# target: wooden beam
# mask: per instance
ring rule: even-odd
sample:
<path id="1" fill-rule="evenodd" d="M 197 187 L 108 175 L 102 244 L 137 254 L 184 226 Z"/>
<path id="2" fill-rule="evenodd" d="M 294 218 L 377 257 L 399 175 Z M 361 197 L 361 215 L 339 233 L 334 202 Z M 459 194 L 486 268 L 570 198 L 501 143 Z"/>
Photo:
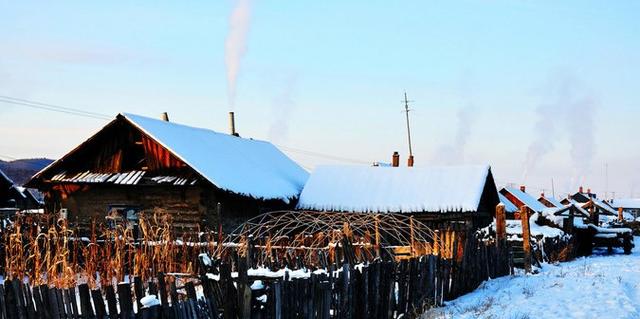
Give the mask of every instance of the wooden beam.
<path id="1" fill-rule="evenodd" d="M 496 207 L 496 242 L 499 248 L 503 245 L 506 239 L 506 223 L 505 204 L 498 204 Z"/>
<path id="2" fill-rule="evenodd" d="M 527 273 L 531 273 L 531 249 L 530 236 L 529 213 L 529 208 L 526 206 L 522 206 L 520 214 L 522 226 L 523 247 L 524 255 L 524 266 Z"/>

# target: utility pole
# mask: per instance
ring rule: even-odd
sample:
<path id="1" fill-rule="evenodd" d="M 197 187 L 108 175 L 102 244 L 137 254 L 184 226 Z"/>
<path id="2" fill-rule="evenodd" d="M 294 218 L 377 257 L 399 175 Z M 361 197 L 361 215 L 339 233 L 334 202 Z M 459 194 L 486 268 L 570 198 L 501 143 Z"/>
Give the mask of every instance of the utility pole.
<path id="1" fill-rule="evenodd" d="M 410 101 L 408 100 L 406 90 L 404 93 L 404 104 L 405 108 L 404 112 L 406 113 L 406 122 L 407 128 L 408 144 L 409 150 L 408 167 L 412 167 L 414 163 L 414 159 L 412 151 L 411 135 L 410 131 L 409 112 L 410 111 L 409 106 L 408 107 Z"/>
<path id="2" fill-rule="evenodd" d="M 605 163 L 605 199 L 609 199 L 608 196 L 608 180 L 609 182 L 608 175 L 608 163 Z"/>
<path id="3" fill-rule="evenodd" d="M 551 179 L 551 185 L 552 191 L 552 195 L 555 199 L 555 194 L 554 181 L 552 177 Z"/>

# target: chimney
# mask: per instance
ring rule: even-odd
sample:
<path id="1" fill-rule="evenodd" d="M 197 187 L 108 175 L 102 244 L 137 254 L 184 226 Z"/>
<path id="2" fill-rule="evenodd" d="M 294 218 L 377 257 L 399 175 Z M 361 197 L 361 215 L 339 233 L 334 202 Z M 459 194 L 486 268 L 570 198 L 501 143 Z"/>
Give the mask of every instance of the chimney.
<path id="1" fill-rule="evenodd" d="M 167 112 L 163 112 L 161 115 L 161 120 L 168 122 L 169 122 L 168 112 L 167 114 Z"/>
<path id="2" fill-rule="evenodd" d="M 526 192 L 526 188 L 525 185 L 521 185 L 520 188 L 520 189 L 522 192 Z"/>
<path id="3" fill-rule="evenodd" d="M 400 157 L 398 152 L 394 152 L 392 158 L 392 167 L 398 167 L 399 165 L 399 161 Z"/>
<path id="4" fill-rule="evenodd" d="M 410 155 L 408 158 L 408 167 L 413 167 L 414 165 L 414 159 L 413 155 Z"/>
<path id="5" fill-rule="evenodd" d="M 591 192 L 591 189 L 589 188 L 587 190 L 587 192 L 590 196 Z"/>
<path id="6" fill-rule="evenodd" d="M 579 189 L 579 193 L 583 193 L 583 186 L 580 186 Z"/>
<path id="7" fill-rule="evenodd" d="M 542 191 L 540 195 L 543 199 L 545 196 L 544 191 L 543 193 Z"/>
<path id="8" fill-rule="evenodd" d="M 229 111 L 230 129 L 230 135 L 237 136 L 239 136 L 235 129 L 235 118 L 234 113 L 232 110 L 230 113 Z"/>

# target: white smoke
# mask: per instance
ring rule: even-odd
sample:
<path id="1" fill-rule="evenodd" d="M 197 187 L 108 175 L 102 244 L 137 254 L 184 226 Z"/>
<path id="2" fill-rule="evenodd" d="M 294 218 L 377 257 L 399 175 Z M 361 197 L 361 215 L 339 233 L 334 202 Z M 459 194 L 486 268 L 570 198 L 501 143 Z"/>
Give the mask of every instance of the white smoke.
<path id="1" fill-rule="evenodd" d="M 473 106 L 467 106 L 458 110 L 457 115 L 457 125 L 456 132 L 453 143 L 449 144 L 443 144 L 439 146 L 433 160 L 435 164 L 447 165 L 464 163 L 465 149 L 468 142 L 473 124 L 474 116 Z"/>
<path id="2" fill-rule="evenodd" d="M 246 41 L 250 25 L 251 11 L 251 0 L 236 0 L 229 19 L 229 31 L 225 43 L 225 62 L 227 73 L 228 96 L 230 108 L 234 109 L 235 105 L 237 82 L 241 61 L 247 50 L 247 46 Z"/>
<path id="3" fill-rule="evenodd" d="M 551 77 L 550 85 L 545 88 L 546 101 L 536 109 L 537 118 L 534 130 L 534 138 L 529 146 L 525 161 L 522 182 L 526 183 L 527 176 L 536 169 L 542 159 L 555 149 L 555 143 L 561 138 L 559 134 L 561 130 L 567 133 L 569 144 L 569 152 L 572 168 L 571 187 L 583 184 L 590 172 L 595 154 L 595 132 L 594 113 L 598 105 L 597 99 L 570 74 L 560 73 Z"/>
<path id="4" fill-rule="evenodd" d="M 289 76 L 285 81 L 283 91 L 278 96 L 274 98 L 272 105 L 272 111 L 271 113 L 274 117 L 269 129 L 269 140 L 275 143 L 285 142 L 289 134 L 289 119 L 295 107 L 295 104 L 292 96 L 295 90 L 296 78 L 293 76 Z"/>
<path id="5" fill-rule="evenodd" d="M 595 139 L 594 128 L 595 130 L 593 115 L 597 103 L 593 97 L 588 96 L 582 96 L 571 101 L 569 105 L 568 110 L 571 120 L 567 122 L 567 127 L 569 135 L 571 160 L 574 169 L 573 178 L 576 184 L 583 184 L 587 175 L 590 173 L 595 153 Z"/>

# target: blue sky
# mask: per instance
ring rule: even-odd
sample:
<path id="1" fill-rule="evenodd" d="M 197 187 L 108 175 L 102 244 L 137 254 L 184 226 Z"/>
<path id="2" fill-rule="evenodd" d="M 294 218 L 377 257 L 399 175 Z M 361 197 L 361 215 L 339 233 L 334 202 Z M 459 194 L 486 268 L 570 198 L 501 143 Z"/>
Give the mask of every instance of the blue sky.
<path id="1" fill-rule="evenodd" d="M 490 163 L 499 183 L 526 183 L 534 193 L 549 188 L 553 177 L 557 193 L 567 192 L 582 184 L 602 193 L 615 191 L 618 197 L 640 192 L 640 143 L 637 138 L 640 115 L 638 84 L 640 43 L 639 2 L 630 1 L 470 1 L 452 2 L 406 1 L 391 5 L 386 1 L 278 1 L 252 0 L 250 26 L 237 83 L 237 129 L 244 136 L 270 140 L 289 149 L 299 149 L 363 161 L 389 161 L 391 152 L 400 151 L 405 162 L 407 150 L 401 99 L 405 89 L 411 99 L 414 148 L 417 165 Z M 229 108 L 224 51 L 234 1 L 197 2 L 186 5 L 181 2 L 62 2 L 0 1 L 0 95 L 23 98 L 114 115 L 122 111 L 152 116 L 168 111 L 172 121 L 226 131 Z M 0 156 L 58 158 L 101 127 L 105 121 L 42 111 L 0 103 Z M 307 168 L 338 161 L 288 150 L 289 154 Z M 608 162 L 609 183 L 603 176 Z"/>

